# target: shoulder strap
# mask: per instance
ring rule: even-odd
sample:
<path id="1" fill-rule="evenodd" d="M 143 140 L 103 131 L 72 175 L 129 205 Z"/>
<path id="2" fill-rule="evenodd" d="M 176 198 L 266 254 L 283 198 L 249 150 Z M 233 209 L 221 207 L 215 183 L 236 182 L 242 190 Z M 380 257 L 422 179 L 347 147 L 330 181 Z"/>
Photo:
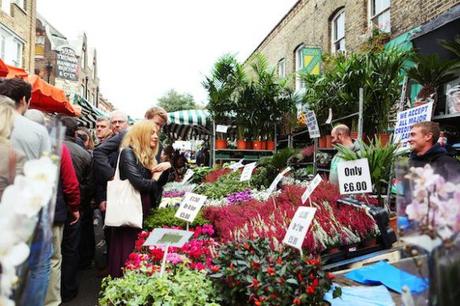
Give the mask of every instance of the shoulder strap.
<path id="1" fill-rule="evenodd" d="M 17 159 L 16 154 L 13 149 L 13 148 L 10 147 L 9 149 L 8 162 L 8 180 L 9 184 L 13 184 L 14 182 L 15 177 L 16 173 L 16 163 Z"/>
<path id="2" fill-rule="evenodd" d="M 120 180 L 119 167 L 119 165 L 121 157 L 121 153 L 123 150 L 124 149 L 120 149 L 118 153 L 118 157 L 117 160 L 115 173 L 114 178 L 114 180 Z"/>

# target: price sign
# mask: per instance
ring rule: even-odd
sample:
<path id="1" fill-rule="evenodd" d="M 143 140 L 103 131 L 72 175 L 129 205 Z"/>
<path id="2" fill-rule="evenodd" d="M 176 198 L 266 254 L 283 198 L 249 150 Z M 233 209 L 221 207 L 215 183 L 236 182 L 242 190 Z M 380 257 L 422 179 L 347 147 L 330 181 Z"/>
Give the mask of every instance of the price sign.
<path id="1" fill-rule="evenodd" d="M 235 171 L 240 168 L 244 167 L 243 160 L 245 159 L 242 159 L 240 160 L 236 163 L 231 164 L 229 167 L 231 169 L 234 171 Z"/>
<path id="2" fill-rule="evenodd" d="M 318 173 L 311 182 L 310 182 L 305 191 L 303 194 L 301 199 L 303 204 L 304 204 L 319 184 L 321 183 L 322 179 L 320 175 Z"/>
<path id="3" fill-rule="evenodd" d="M 301 250 L 304 239 L 316 212 L 316 208 L 312 207 L 299 206 L 290 224 L 286 234 L 283 240 L 283 243 L 298 249 Z"/>
<path id="4" fill-rule="evenodd" d="M 291 169 L 292 168 L 288 167 L 285 169 L 280 173 L 277 176 L 271 184 L 268 190 L 270 194 L 271 193 L 276 189 L 276 187 L 281 180 L 287 172 L 288 173 Z"/>
<path id="5" fill-rule="evenodd" d="M 332 109 L 330 108 L 329 107 L 329 112 L 327 120 L 326 119 L 325 124 L 331 124 L 333 115 L 332 113 Z"/>
<path id="6" fill-rule="evenodd" d="M 155 246 L 162 247 L 168 245 L 174 247 L 181 247 L 193 236 L 193 232 L 175 229 L 159 228 L 155 228 L 149 235 L 149 236 L 146 240 L 143 245 L 146 246 Z"/>
<path id="7" fill-rule="evenodd" d="M 307 111 L 306 116 L 307 114 L 307 125 L 310 137 L 311 138 L 318 138 L 320 137 L 320 133 L 319 128 L 315 114 L 313 111 Z"/>
<path id="8" fill-rule="evenodd" d="M 194 174 L 193 170 L 189 169 L 188 169 L 185 174 L 182 182 L 180 183 L 184 184 L 191 178 L 192 178 Z"/>
<path id="9" fill-rule="evenodd" d="M 193 193 L 186 193 L 184 199 L 181 204 L 175 215 L 175 217 L 191 223 L 193 222 L 202 206 L 203 206 L 207 198 L 206 196 L 200 195 Z"/>
<path id="10" fill-rule="evenodd" d="M 341 162 L 337 165 L 339 185 L 341 194 L 348 194 L 367 193 L 372 192 L 372 185 L 369 168 L 368 160 L 364 158 L 365 159 L 361 159 L 350 161 L 345 161 Z"/>
<path id="11" fill-rule="evenodd" d="M 256 162 L 255 162 L 245 165 L 240 178 L 240 182 L 247 181 L 251 179 L 252 173 L 254 169 L 256 166 Z"/>
<path id="12" fill-rule="evenodd" d="M 416 107 L 404 111 L 397 113 L 397 122 L 395 127 L 394 132 L 393 142 L 396 143 L 400 142 L 402 147 L 407 147 L 409 144 L 410 133 L 411 127 L 415 124 L 419 122 L 426 121 L 430 121 L 431 119 L 433 103 L 432 102 Z"/>
<path id="13" fill-rule="evenodd" d="M 227 133 L 227 131 L 229 127 L 230 126 L 221 125 L 217 125 L 216 128 L 216 132 L 225 133 Z"/>

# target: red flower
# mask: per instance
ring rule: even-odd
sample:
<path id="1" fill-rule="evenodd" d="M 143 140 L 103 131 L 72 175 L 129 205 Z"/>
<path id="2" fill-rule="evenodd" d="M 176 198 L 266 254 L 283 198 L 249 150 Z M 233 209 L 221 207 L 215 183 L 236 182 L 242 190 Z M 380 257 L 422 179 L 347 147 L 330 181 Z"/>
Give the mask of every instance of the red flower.
<path id="1" fill-rule="evenodd" d="M 215 265 L 212 265 L 210 269 L 211 269 L 211 271 L 215 273 L 219 271 L 220 269 L 220 267 Z"/>
<path id="2" fill-rule="evenodd" d="M 280 265 L 284 262 L 283 261 L 281 257 L 278 257 L 276 261 L 277 264 Z"/>
<path id="3" fill-rule="evenodd" d="M 309 295 L 313 295 L 315 293 L 315 289 L 314 287 L 309 285 L 308 287 L 307 285 L 306 293 Z"/>
<path id="4" fill-rule="evenodd" d="M 293 300 L 293 304 L 296 305 L 301 305 L 301 301 L 300 298 L 296 298 Z"/>
<path id="5" fill-rule="evenodd" d="M 252 281 L 251 285 L 248 287 L 258 288 L 260 284 L 260 282 L 255 278 L 253 278 Z"/>
<path id="6" fill-rule="evenodd" d="M 270 267 L 267 269 L 267 273 L 271 276 L 275 275 L 276 272 L 274 268 Z"/>
<path id="7" fill-rule="evenodd" d="M 310 259 L 305 262 L 309 265 L 311 265 L 316 266 L 320 264 L 320 261 L 318 259 L 312 258 L 314 259 Z"/>
<path id="8" fill-rule="evenodd" d="M 327 272 L 326 275 L 327 278 L 331 280 L 335 279 L 335 275 L 332 273 L 331 272 Z"/>
<path id="9" fill-rule="evenodd" d="M 315 289 L 319 284 L 319 281 L 316 277 L 313 281 L 312 285 Z"/>

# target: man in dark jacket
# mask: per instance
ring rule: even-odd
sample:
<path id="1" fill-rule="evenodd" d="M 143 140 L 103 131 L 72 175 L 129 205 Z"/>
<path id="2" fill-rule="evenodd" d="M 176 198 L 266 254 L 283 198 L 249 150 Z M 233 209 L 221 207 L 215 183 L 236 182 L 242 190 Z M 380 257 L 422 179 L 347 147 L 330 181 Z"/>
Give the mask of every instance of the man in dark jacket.
<path id="1" fill-rule="evenodd" d="M 436 173 L 440 175 L 447 181 L 457 182 L 460 181 L 460 163 L 456 160 L 448 155 L 445 149 L 437 143 L 440 133 L 439 123 L 425 121 L 413 125 L 411 129 L 409 142 L 411 147 L 412 152 L 410 156 L 410 167 L 423 167 L 427 164 L 430 164 L 434 171 Z"/>
<path id="2" fill-rule="evenodd" d="M 80 264 L 90 265 L 94 251 L 94 235 L 92 223 L 92 209 L 90 204 L 93 193 L 91 154 L 77 143 L 76 135 L 78 124 L 76 119 L 69 117 L 62 117 L 61 121 L 66 129 L 64 142 L 70 152 L 72 161 L 80 187 L 80 222 L 73 224 L 66 222 L 64 229 L 64 233 L 62 247 L 63 258 L 62 267 L 62 285 L 61 289 L 62 295 L 62 300 L 65 302 L 75 297 L 78 292 L 77 270 Z M 83 246 L 83 258 L 80 257 Z"/>

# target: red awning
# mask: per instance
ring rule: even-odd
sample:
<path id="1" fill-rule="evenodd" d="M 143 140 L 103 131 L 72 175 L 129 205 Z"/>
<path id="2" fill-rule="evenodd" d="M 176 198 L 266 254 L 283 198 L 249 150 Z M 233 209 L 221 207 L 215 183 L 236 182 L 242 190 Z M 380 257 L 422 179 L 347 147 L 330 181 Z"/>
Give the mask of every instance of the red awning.
<path id="1" fill-rule="evenodd" d="M 36 75 L 31 75 L 28 79 L 32 86 L 31 108 L 35 108 L 47 112 L 53 112 L 60 113 L 72 116 L 78 116 L 81 114 L 72 105 L 68 100 L 63 90 L 49 84 L 38 76 Z"/>
<path id="2" fill-rule="evenodd" d="M 26 79 L 28 76 L 28 74 L 24 69 L 8 65 L 6 65 L 8 68 L 8 73 L 6 77 L 9 78 L 20 77 L 18 78 Z"/>
<path id="3" fill-rule="evenodd" d="M 7 66 L 3 61 L 3 60 L 0 59 L 0 77 L 6 77 L 8 74 L 9 70 Z"/>

